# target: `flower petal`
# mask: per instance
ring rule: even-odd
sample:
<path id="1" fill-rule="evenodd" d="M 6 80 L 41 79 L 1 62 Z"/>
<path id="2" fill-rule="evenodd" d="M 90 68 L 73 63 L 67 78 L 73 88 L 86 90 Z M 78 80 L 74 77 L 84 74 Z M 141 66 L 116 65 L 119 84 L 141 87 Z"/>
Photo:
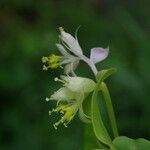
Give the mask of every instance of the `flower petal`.
<path id="1" fill-rule="evenodd" d="M 62 55 L 66 57 L 70 56 L 71 55 L 67 52 L 62 44 L 56 43 L 56 46 Z"/>
<path id="2" fill-rule="evenodd" d="M 90 60 L 95 64 L 103 60 L 108 56 L 109 52 L 109 47 L 105 48 L 98 47 L 94 48 L 91 49 Z"/>
<path id="3" fill-rule="evenodd" d="M 67 74 L 75 72 L 74 71 L 77 67 L 79 63 L 79 59 L 74 59 L 72 62 L 67 64 L 64 69 L 64 73 Z"/>
<path id="4" fill-rule="evenodd" d="M 61 88 L 52 95 L 51 95 L 50 99 L 52 100 L 61 101 L 66 101 L 76 99 L 77 94 L 74 92 L 73 92 L 67 88 L 65 87 L 63 87 Z"/>
<path id="5" fill-rule="evenodd" d="M 63 42 L 67 45 L 65 46 L 68 46 L 69 50 L 75 54 L 76 56 L 76 53 L 81 54 L 82 54 L 82 50 L 79 44 L 77 39 L 76 39 L 70 34 L 64 31 L 62 27 L 58 28 L 60 29 L 61 35 L 59 36 L 62 41 Z"/>
<path id="6" fill-rule="evenodd" d="M 59 76 L 67 83 L 64 85 L 66 87 L 70 90 L 74 92 L 79 93 L 83 92 L 85 93 L 89 93 L 93 91 L 96 85 L 96 83 L 92 80 L 88 78 L 78 77 L 63 76 Z"/>

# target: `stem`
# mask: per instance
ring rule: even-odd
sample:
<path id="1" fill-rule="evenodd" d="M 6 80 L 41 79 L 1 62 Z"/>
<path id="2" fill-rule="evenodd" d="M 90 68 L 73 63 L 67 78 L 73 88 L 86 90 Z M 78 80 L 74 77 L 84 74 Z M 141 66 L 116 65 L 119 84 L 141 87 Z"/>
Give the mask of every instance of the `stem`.
<path id="1" fill-rule="evenodd" d="M 87 63 L 93 72 L 95 76 L 97 76 L 95 75 L 99 72 L 98 71 L 95 65 L 92 61 L 89 61 L 91 60 L 84 55 L 82 55 L 78 54 L 78 57 L 84 61 L 86 63 Z"/>
<path id="2" fill-rule="evenodd" d="M 105 102 L 106 106 L 106 107 L 110 121 L 114 137 L 117 137 L 118 135 L 118 131 L 116 121 L 115 115 L 111 99 L 109 91 L 106 84 L 103 82 L 102 83 L 100 87 L 101 90 L 104 97 Z"/>
<path id="3" fill-rule="evenodd" d="M 117 137 L 119 135 L 118 132 L 116 121 L 116 120 L 113 107 L 111 99 L 109 92 L 109 91 L 106 84 L 103 82 L 102 83 L 100 86 L 102 93 L 103 94 L 106 105 L 106 107 L 109 118 L 111 125 L 112 130 L 114 137 Z M 83 55 L 79 57 L 83 60 L 83 61 L 87 63 L 93 72 L 95 76 L 97 75 L 98 71 L 94 63 L 90 61 L 90 59 Z M 116 150 L 116 149 L 113 145 L 109 148 L 111 148 L 111 150 Z"/>
<path id="4" fill-rule="evenodd" d="M 111 125 L 111 126 L 113 133 L 114 137 L 117 137 L 119 135 L 118 132 L 116 121 L 115 115 L 111 99 L 109 92 L 109 91 L 106 84 L 103 82 L 102 81 L 101 88 L 104 98 L 106 105 L 106 107 L 109 118 Z M 83 55 L 82 57 L 81 57 L 83 61 L 84 61 L 89 65 L 95 76 L 96 76 L 97 72 L 98 72 L 96 67 L 94 63 L 89 60 L 89 58 L 87 58 L 87 57 Z"/>

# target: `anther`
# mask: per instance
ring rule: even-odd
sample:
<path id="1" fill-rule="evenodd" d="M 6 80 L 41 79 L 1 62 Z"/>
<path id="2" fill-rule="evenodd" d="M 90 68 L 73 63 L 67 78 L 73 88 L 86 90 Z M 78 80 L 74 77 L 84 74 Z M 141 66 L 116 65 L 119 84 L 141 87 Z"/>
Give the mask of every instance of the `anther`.
<path id="1" fill-rule="evenodd" d="M 48 111 L 49 115 L 53 114 L 52 113 L 52 111 Z"/>
<path id="2" fill-rule="evenodd" d="M 60 79 L 57 77 L 55 77 L 54 80 L 55 81 L 57 82 L 58 81 L 62 83 L 67 83 L 65 81 Z"/>
<path id="3" fill-rule="evenodd" d="M 48 58 L 44 56 L 42 58 L 42 63 L 46 63 L 48 60 Z"/>
<path id="4" fill-rule="evenodd" d="M 67 123 L 63 123 L 64 127 L 66 128 L 69 127 L 65 124 Z"/>
<path id="5" fill-rule="evenodd" d="M 58 81 L 59 80 L 57 76 L 56 78 L 55 76 L 54 81 Z"/>
<path id="6" fill-rule="evenodd" d="M 57 129 L 57 128 L 56 124 L 53 124 L 53 125 L 55 129 L 56 131 Z"/>
<path id="7" fill-rule="evenodd" d="M 46 98 L 45 100 L 48 101 L 51 99 L 47 97 Z"/>
<path id="8" fill-rule="evenodd" d="M 47 68 L 44 64 L 43 66 L 43 70 L 47 71 L 48 70 L 48 66 Z"/>

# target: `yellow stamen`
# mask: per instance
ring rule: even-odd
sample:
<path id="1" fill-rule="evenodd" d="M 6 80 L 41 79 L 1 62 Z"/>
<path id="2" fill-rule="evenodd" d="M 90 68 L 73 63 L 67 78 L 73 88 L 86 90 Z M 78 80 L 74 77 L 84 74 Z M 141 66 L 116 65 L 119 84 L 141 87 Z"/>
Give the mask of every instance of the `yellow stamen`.
<path id="1" fill-rule="evenodd" d="M 47 57 L 43 56 L 42 58 L 42 62 L 47 64 L 45 65 L 43 65 L 43 70 L 48 70 L 48 68 L 55 69 L 59 67 L 61 65 L 59 63 L 62 59 L 62 57 L 57 55 L 51 54 L 53 55 L 51 55 Z"/>
<path id="2" fill-rule="evenodd" d="M 52 69 L 54 69 L 58 68 L 59 64 L 57 63 L 53 63 L 48 66 Z"/>
<path id="3" fill-rule="evenodd" d="M 53 108 L 52 111 L 49 111 L 49 115 L 51 115 L 52 112 L 59 112 L 63 115 L 62 116 L 59 121 L 58 121 L 53 125 L 56 130 L 57 128 L 60 124 L 63 124 L 67 129 L 67 124 L 73 119 L 78 109 L 78 107 L 77 103 L 71 103 L 73 104 L 61 105 L 57 106 L 54 110 Z"/>
<path id="4" fill-rule="evenodd" d="M 52 54 L 52 55 L 48 57 L 49 61 L 49 63 L 57 63 L 63 58 L 60 56 L 56 55 Z"/>

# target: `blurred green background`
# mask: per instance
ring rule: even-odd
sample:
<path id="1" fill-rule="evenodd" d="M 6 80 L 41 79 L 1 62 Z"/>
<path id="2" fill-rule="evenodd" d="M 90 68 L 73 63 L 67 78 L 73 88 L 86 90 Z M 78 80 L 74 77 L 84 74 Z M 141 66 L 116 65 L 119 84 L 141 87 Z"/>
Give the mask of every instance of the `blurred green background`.
<path id="1" fill-rule="evenodd" d="M 74 34 L 77 27 L 81 25 L 78 35 L 79 40 L 85 54 L 88 56 L 91 48 L 98 46 L 105 47 L 110 46 L 110 56 L 104 61 L 96 66 L 100 69 L 114 67 L 118 68 L 118 72 L 107 81 L 112 97 L 117 118 L 118 127 L 121 135 L 125 135 L 134 138 L 143 137 L 150 140 L 150 122 L 149 118 L 150 112 L 150 97 L 149 93 L 150 87 L 150 39 L 150 1 L 148 0 L 57 0 L 0 0 L 0 96 L 0 150 L 79 150 L 83 149 L 84 141 L 84 125 L 77 117 L 72 121 L 67 129 L 60 127 L 58 131 L 53 130 L 52 124 L 56 121 L 55 116 L 49 117 L 48 110 L 55 106 L 55 103 L 46 103 L 44 99 L 55 91 L 59 87 L 54 83 L 53 78 L 60 75 L 61 70 L 51 70 L 47 72 L 42 71 L 41 56 L 59 52 L 56 49 L 55 44 L 58 40 L 58 27 L 63 26 L 67 32 Z M 81 76 L 92 77 L 92 74 L 87 66 L 82 62 L 77 70 L 77 74 Z"/>

